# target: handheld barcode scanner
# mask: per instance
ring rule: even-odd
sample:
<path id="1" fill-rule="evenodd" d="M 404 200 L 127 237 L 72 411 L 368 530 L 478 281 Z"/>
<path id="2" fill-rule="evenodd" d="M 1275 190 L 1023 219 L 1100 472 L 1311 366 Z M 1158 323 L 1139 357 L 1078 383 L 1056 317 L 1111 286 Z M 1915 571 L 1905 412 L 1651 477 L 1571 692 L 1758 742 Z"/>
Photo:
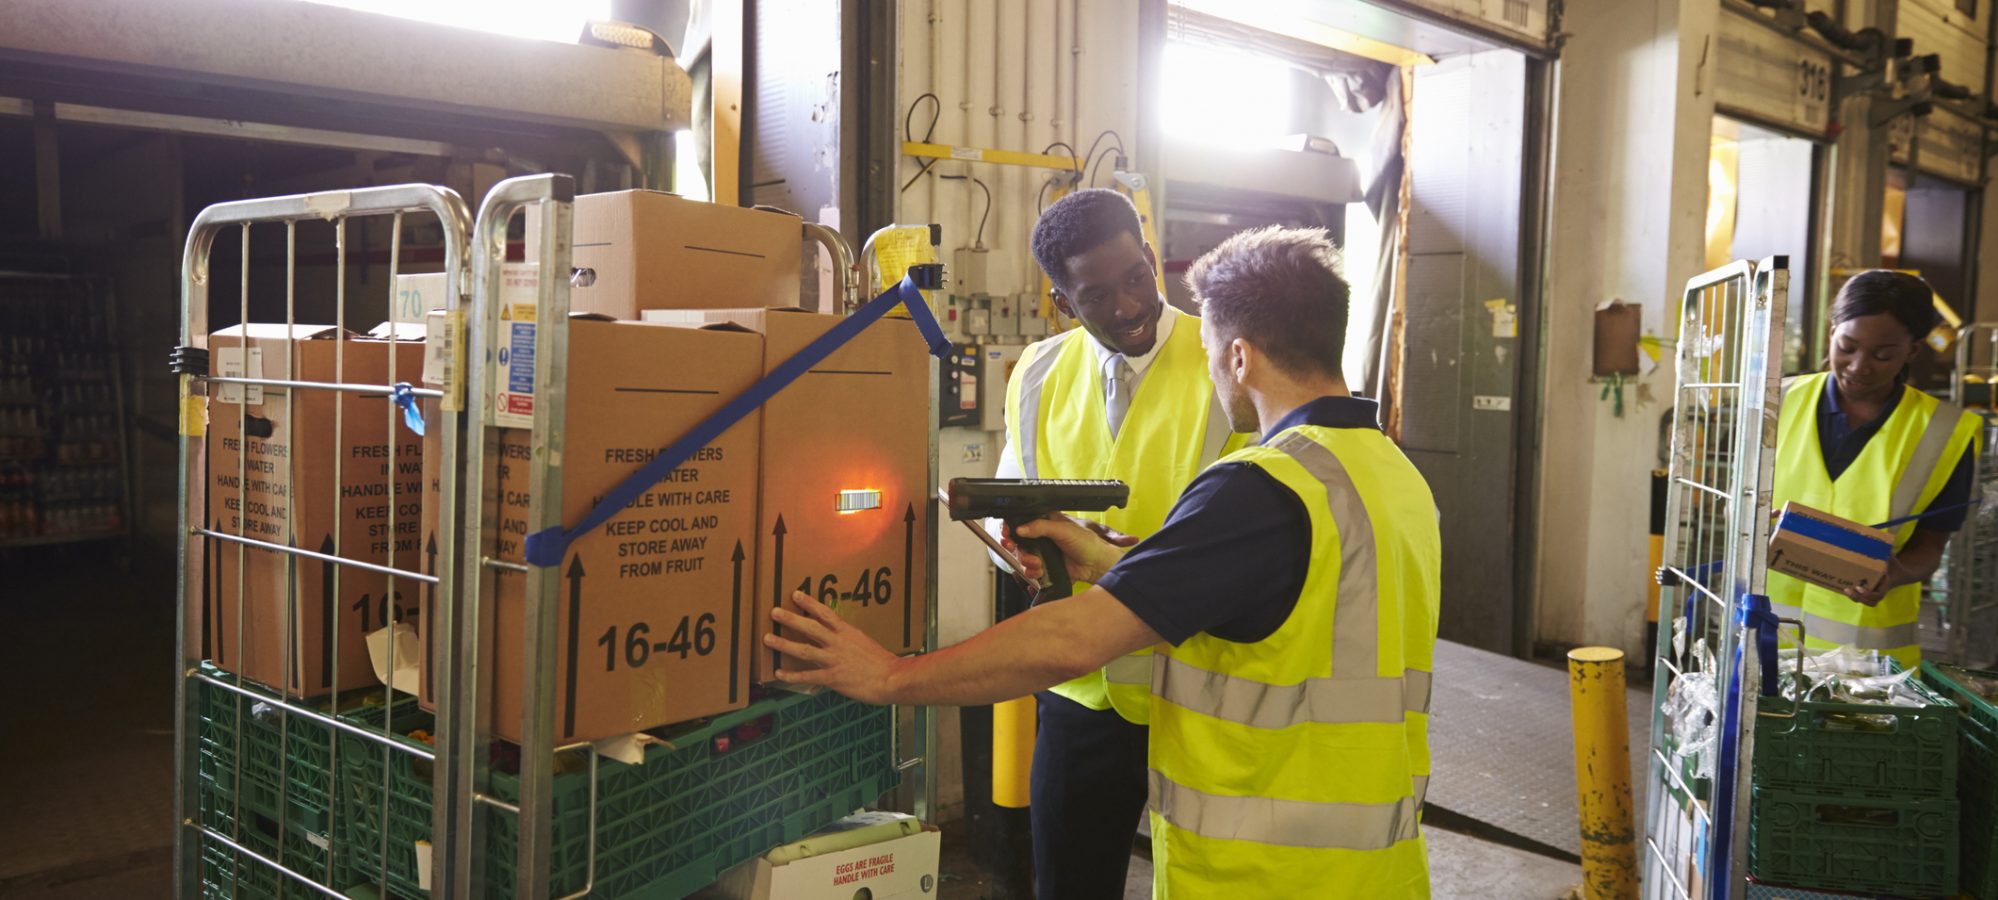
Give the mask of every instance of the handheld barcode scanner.
<path id="1" fill-rule="evenodd" d="M 950 517 L 958 522 L 997 517 L 1005 521 L 1009 529 L 1052 513 L 1067 511 L 1095 512 L 1126 505 L 1130 486 L 1118 480 L 1060 480 L 953 478 L 946 489 Z M 1034 604 L 1070 597 L 1074 584 L 1067 571 L 1064 556 L 1056 542 L 1048 538 L 1029 538 L 1012 536 L 1022 549 L 1041 558 L 1045 574 L 1032 600 Z"/>

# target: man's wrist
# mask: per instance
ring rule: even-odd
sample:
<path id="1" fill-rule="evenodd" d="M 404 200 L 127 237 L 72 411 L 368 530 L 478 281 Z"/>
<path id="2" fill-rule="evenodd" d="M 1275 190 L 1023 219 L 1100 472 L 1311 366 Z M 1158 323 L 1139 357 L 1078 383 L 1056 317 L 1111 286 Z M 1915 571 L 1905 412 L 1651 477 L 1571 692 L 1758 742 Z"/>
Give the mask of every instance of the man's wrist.
<path id="1" fill-rule="evenodd" d="M 920 655 L 896 656 L 890 663 L 881 685 L 882 696 L 878 699 L 881 705 L 903 705 L 902 699 L 909 679 L 911 666 Z"/>

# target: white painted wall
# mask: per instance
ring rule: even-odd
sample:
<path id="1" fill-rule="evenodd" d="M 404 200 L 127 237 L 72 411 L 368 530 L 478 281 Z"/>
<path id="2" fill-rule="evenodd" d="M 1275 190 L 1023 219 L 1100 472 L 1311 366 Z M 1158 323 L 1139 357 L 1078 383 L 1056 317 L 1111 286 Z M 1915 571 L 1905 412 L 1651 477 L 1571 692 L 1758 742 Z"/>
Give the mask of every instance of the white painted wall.
<path id="1" fill-rule="evenodd" d="M 1657 458 L 1657 420 L 1670 403 L 1671 366 L 1627 386 L 1625 414 L 1615 418 L 1590 379 L 1594 307 L 1616 297 L 1643 306 L 1645 328 L 1667 335 L 1666 309 L 1701 266 L 1707 159 L 1714 103 L 1708 79 L 1717 4 L 1695 0 L 1569 0 L 1562 29 L 1569 34 L 1557 70 L 1544 324 L 1545 375 L 1540 447 L 1536 630 L 1542 642 L 1610 644 L 1636 656 L 1643 648 L 1647 568 L 1648 473 Z"/>
<path id="2" fill-rule="evenodd" d="M 1038 153 L 1055 141 L 1068 142 L 1080 155 L 1103 128 L 1118 130 L 1128 151 L 1137 154 L 1138 0 L 897 0 L 898 118 L 925 92 L 937 94 L 942 111 L 931 140 L 937 143 Z M 1038 292 L 1040 275 L 1031 257 L 1030 242 L 1042 172 L 948 160 L 901 193 L 896 219 L 903 224 L 934 223 L 943 226 L 943 259 L 950 264 L 955 249 L 973 244 L 984 204 L 982 192 L 968 181 L 943 180 L 934 175 L 972 174 L 985 181 L 994 198 L 982 241 L 989 253 L 985 293 L 1017 295 Z M 962 641 L 991 624 L 991 568 L 978 542 L 948 522 L 939 534 L 939 631 L 943 645 Z M 941 434 L 940 477 L 991 475 L 1004 434 L 951 427 Z M 957 715 L 953 709 L 940 716 L 940 819 L 950 819 L 963 812 L 963 786 Z M 913 136 L 922 140 L 934 107 L 926 99 L 913 115 Z M 898 188 L 919 171 L 917 160 L 904 157 L 899 165 Z M 965 461 L 974 446 L 980 459 Z"/>

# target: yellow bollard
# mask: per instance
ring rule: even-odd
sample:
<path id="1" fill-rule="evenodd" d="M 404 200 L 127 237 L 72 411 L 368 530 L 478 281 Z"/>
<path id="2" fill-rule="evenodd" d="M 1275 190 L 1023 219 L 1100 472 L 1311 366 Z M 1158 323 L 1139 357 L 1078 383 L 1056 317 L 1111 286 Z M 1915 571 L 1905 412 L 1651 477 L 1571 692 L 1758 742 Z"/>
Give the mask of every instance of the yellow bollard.
<path id="1" fill-rule="evenodd" d="M 1030 804 L 1030 774 L 1037 723 L 1037 700 L 1028 696 L 994 704 L 992 714 L 992 798 L 995 805 L 1007 808 L 1027 808 Z"/>
<path id="2" fill-rule="evenodd" d="M 1568 653 L 1569 664 L 1583 877 L 1583 896 L 1589 900 L 1620 900 L 1637 897 L 1638 882 L 1631 787 L 1623 652 L 1608 647 L 1583 647 Z"/>

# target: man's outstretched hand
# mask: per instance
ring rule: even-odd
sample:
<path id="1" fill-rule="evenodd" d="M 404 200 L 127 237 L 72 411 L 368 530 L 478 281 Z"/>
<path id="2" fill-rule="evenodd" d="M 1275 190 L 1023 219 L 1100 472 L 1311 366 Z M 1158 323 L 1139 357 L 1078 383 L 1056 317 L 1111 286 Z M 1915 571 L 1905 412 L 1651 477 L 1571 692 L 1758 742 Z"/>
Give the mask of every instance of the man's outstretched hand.
<path id="1" fill-rule="evenodd" d="M 889 694 L 889 680 L 900 659 L 856 627 L 838 616 L 834 611 L 802 592 L 793 592 L 790 609 L 775 608 L 771 615 L 784 634 L 765 635 L 764 644 L 788 658 L 776 674 L 779 680 L 790 683 L 824 686 L 861 702 L 884 704 L 893 702 Z M 806 667 L 792 668 L 802 661 Z"/>

